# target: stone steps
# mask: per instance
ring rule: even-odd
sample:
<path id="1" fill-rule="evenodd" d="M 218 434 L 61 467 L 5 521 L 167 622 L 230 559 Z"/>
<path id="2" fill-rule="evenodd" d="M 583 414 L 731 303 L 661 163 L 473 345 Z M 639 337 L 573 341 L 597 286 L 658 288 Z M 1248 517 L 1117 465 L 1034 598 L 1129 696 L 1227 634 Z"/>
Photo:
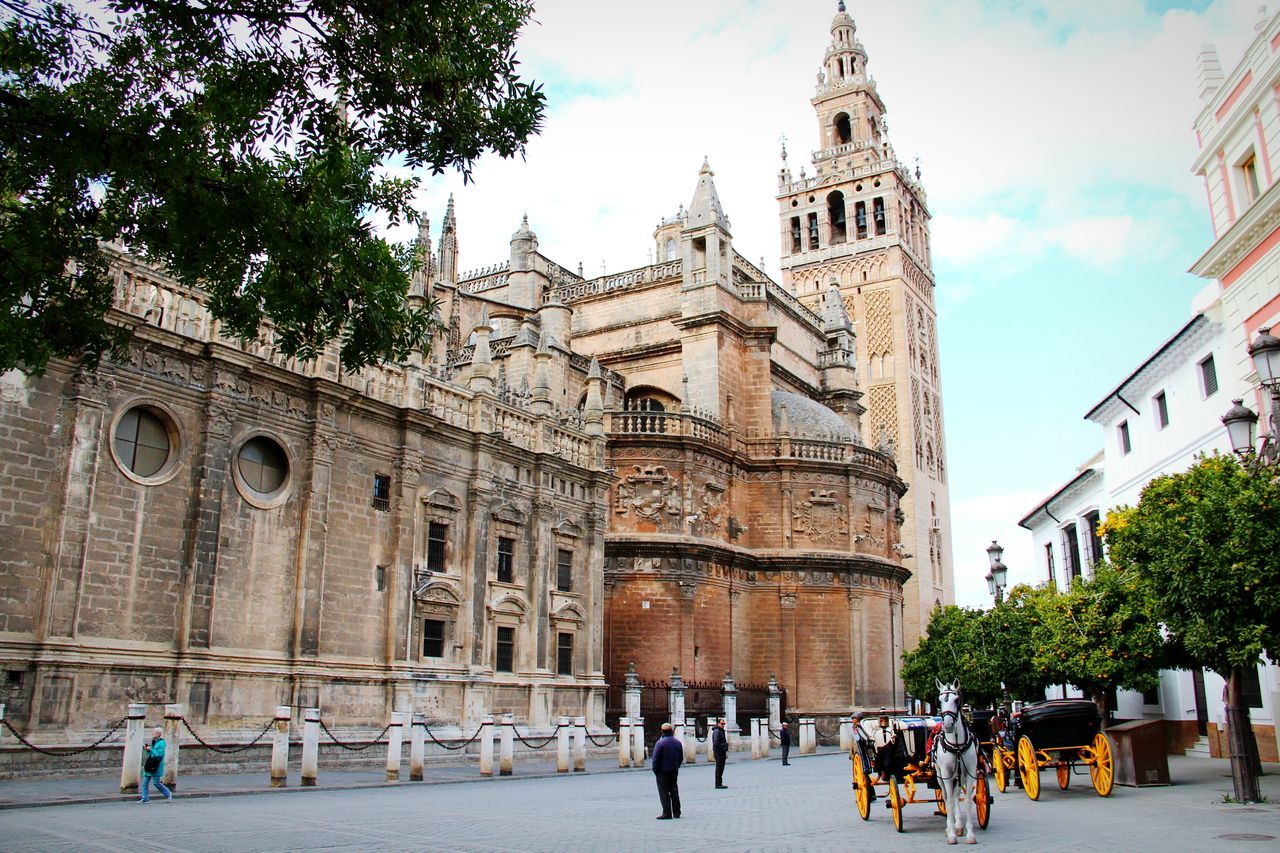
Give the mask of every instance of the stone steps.
<path id="1" fill-rule="evenodd" d="M 1185 755 L 1190 757 L 1211 758 L 1211 753 L 1210 744 L 1207 736 L 1200 736 L 1196 742 L 1185 750 Z"/>

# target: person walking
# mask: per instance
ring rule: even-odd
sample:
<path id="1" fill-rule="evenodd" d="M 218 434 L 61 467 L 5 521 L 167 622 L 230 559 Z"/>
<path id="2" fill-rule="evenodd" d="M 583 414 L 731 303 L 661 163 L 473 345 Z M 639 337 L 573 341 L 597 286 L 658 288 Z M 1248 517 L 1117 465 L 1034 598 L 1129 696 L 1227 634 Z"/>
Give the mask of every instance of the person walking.
<path id="1" fill-rule="evenodd" d="M 791 736 L 787 722 L 782 722 L 779 738 L 782 752 L 782 766 L 789 766 L 789 762 L 788 757 L 791 744 Z"/>
<path id="2" fill-rule="evenodd" d="M 721 717 L 711 732 L 713 751 L 715 763 L 715 789 L 724 789 L 729 787 L 723 784 L 723 774 L 728 752 L 728 744 L 725 729 L 725 720 Z"/>
<path id="3" fill-rule="evenodd" d="M 678 771 L 683 761 L 684 751 L 683 744 L 674 737 L 672 723 L 664 723 L 661 728 L 662 735 L 653 748 L 651 759 L 653 771 L 655 775 L 662 811 L 657 820 L 679 819 L 681 815 L 681 806 L 678 788 Z"/>
<path id="4" fill-rule="evenodd" d="M 140 803 L 150 803 L 149 792 L 150 785 L 154 783 L 160 793 L 164 795 L 167 802 L 172 802 L 173 794 L 164 784 L 162 780 L 164 768 L 165 742 L 162 729 L 158 727 L 153 730 L 153 737 L 150 743 L 145 747 L 143 761 Z"/>

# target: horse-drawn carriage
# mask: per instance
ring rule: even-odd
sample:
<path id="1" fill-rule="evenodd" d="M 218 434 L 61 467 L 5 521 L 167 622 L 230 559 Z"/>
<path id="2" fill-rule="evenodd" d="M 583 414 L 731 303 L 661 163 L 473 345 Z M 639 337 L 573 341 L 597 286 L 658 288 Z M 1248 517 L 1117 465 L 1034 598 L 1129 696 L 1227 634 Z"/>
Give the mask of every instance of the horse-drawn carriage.
<path id="1" fill-rule="evenodd" d="M 948 834 L 954 837 L 959 816 L 950 814 L 943 788 L 959 784 L 959 789 L 970 791 L 974 813 L 981 828 L 986 829 L 990 816 L 991 798 L 986 779 L 985 760 L 965 721 L 960 721 L 957 711 L 945 711 L 952 720 L 887 712 L 858 714 L 853 718 L 852 781 L 858 813 L 863 820 L 869 820 L 872 802 L 878 798 L 877 789 L 882 789 L 886 807 L 892 811 L 895 830 L 903 832 L 903 807 L 913 804 L 927 804 L 935 807 L 938 813 L 948 817 Z M 959 744 L 960 750 L 945 745 L 948 737 L 961 738 L 950 742 Z M 951 808 L 956 811 L 962 795 L 957 791 Z M 934 749 L 928 748 L 933 733 Z M 945 733 L 939 728 L 945 724 L 949 729 Z"/>
<path id="2" fill-rule="evenodd" d="M 1094 703 L 1086 699 L 1060 699 L 1025 705 L 1013 728 L 1013 741 L 1016 745 L 1016 753 L 1000 748 L 993 760 L 998 788 L 1003 791 L 1007 782 L 1007 771 L 1013 764 L 1006 762 L 1016 754 L 1016 766 L 1023 789 L 1030 799 L 1037 800 L 1040 793 L 1040 769 L 1054 768 L 1059 786 L 1063 791 L 1069 787 L 1071 775 L 1081 763 L 1087 767 L 1094 788 L 1098 795 L 1105 797 L 1111 793 L 1114 781 L 1112 752 L 1109 740 L 1101 730 L 1101 718 Z"/>

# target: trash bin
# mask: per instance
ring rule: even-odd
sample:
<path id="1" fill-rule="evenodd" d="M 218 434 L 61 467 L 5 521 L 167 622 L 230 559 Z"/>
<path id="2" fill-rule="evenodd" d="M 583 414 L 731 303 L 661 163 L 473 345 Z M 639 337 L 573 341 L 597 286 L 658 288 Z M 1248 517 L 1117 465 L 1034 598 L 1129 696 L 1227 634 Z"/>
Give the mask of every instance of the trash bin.
<path id="1" fill-rule="evenodd" d="M 1116 783 L 1130 787 L 1169 785 L 1170 779 L 1163 730 L 1163 720 L 1134 720 L 1109 727 L 1106 732 L 1115 745 L 1114 768 Z"/>

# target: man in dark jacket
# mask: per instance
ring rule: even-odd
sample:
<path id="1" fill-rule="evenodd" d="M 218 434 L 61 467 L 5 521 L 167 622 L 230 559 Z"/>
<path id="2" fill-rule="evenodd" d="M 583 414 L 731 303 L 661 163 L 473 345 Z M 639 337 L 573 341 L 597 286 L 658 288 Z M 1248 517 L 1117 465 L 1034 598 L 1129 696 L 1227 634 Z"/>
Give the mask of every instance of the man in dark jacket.
<path id="1" fill-rule="evenodd" d="M 791 743 L 791 736 L 787 722 L 782 722 L 780 734 L 779 738 L 782 752 L 782 766 L 789 766 L 788 756 Z"/>
<path id="2" fill-rule="evenodd" d="M 715 789 L 721 789 L 728 788 L 723 783 L 723 773 L 728 751 L 728 745 L 725 730 L 725 720 L 721 717 L 711 732 L 713 751 L 715 762 Z"/>
<path id="3" fill-rule="evenodd" d="M 656 818 L 662 820 L 681 817 L 681 807 L 678 788 L 678 771 L 683 761 L 684 751 L 682 743 L 674 737 L 672 724 L 664 723 L 661 728 L 662 735 L 653 748 L 651 759 L 663 813 Z"/>

